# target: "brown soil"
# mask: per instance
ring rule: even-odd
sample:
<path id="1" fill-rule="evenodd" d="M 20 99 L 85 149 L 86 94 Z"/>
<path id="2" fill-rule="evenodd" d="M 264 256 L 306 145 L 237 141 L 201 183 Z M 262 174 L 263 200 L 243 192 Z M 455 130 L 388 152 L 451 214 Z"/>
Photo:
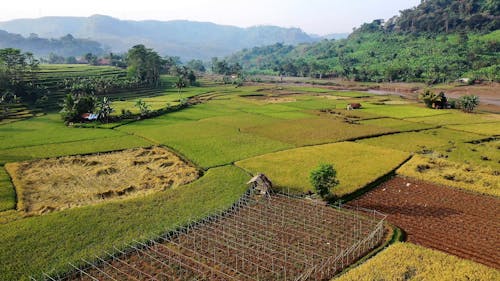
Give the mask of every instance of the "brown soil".
<path id="1" fill-rule="evenodd" d="M 141 148 L 102 154 L 83 156 L 73 156 L 6 164 L 6 168 L 13 180 L 19 198 L 18 209 L 28 214 L 39 214 L 96 203 L 115 198 L 120 198 L 149 193 L 185 184 L 198 178 L 199 174 L 196 168 L 190 165 L 171 152 L 161 147 L 153 147 L 151 148 Z"/>
<path id="2" fill-rule="evenodd" d="M 340 90 L 363 91 L 373 91 L 383 93 L 394 94 L 402 96 L 408 99 L 417 100 L 418 94 L 429 87 L 423 83 L 368 83 L 348 81 L 340 79 L 322 80 L 314 80 L 318 83 L 313 86 L 320 88 L 325 88 L 325 90 Z M 463 95 L 468 95 L 473 94 L 479 96 L 481 101 L 478 110 L 496 113 L 500 113 L 500 83 L 490 83 L 484 82 L 484 83 L 469 86 L 457 83 L 453 83 L 445 86 L 438 85 L 431 88 L 434 92 L 444 91 L 448 97 L 457 98 Z M 290 77 L 285 79 L 277 85 L 284 86 L 305 86 L 310 87 L 311 78 L 294 78 Z M 250 83 L 250 85 L 267 85 L 272 86 L 277 84 L 261 83 Z"/>
<path id="3" fill-rule="evenodd" d="M 500 202 L 498 198 L 476 194 L 412 179 L 396 177 L 348 204 L 377 210 L 388 215 L 388 220 L 404 230 L 407 235 L 408 241 L 468 259 L 496 268 L 500 268 L 500 253 L 499 249 L 500 241 Z"/>

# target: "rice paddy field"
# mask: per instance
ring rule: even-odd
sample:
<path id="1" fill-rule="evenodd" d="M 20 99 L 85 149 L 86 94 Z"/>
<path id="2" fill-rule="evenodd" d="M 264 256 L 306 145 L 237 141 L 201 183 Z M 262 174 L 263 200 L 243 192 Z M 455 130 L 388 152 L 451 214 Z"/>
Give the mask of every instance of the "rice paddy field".
<path id="1" fill-rule="evenodd" d="M 393 170 L 401 164 L 409 157 L 408 153 L 349 142 L 340 142 L 338 143 L 305 147 L 268 154 L 236 162 L 236 165 L 255 174 L 261 172 L 272 178 L 275 186 L 287 192 L 296 193 L 305 193 L 314 191 L 309 179 L 309 172 L 322 163 L 331 163 L 337 171 L 340 185 L 331 192 L 340 197 L 350 194 L 378 179 Z"/>
<path id="2" fill-rule="evenodd" d="M 248 188 L 245 183 L 255 174 L 264 173 L 272 182 L 277 191 L 303 195 L 314 191 L 309 181 L 309 172 L 321 163 L 331 164 L 336 168 L 340 185 L 332 190 L 336 196 L 347 198 L 396 173 L 455 188 L 497 197 L 500 162 L 498 136 L 498 115 L 484 113 L 466 114 L 458 111 L 429 109 L 416 102 L 391 96 L 378 96 L 362 92 L 334 91 L 324 88 L 294 86 L 258 85 L 238 87 L 214 84 L 185 88 L 181 93 L 170 87 L 149 91 L 123 93 L 111 103 L 117 111 L 125 110 L 136 111 L 134 105 L 140 97 L 155 109 L 177 104 L 180 98 L 199 98 L 199 102 L 184 109 L 149 119 L 103 126 L 69 127 L 64 125 L 57 112 L 49 112 L 28 118 L 0 124 L 0 280 L 29 280 L 30 276 L 40 278 L 42 273 L 60 274 L 72 269 L 68 262 L 81 266 L 82 258 L 89 260 L 146 239 L 151 239 L 212 214 L 229 208 Z M 394 261 L 391 272 L 379 271 L 391 280 L 409 270 L 424 279 L 434 279 L 435 266 L 448 266 L 444 271 L 453 274 L 455 263 L 471 276 L 498 276 L 498 271 L 429 250 L 398 243 L 341 277 L 355 279 L 363 272 L 377 266 L 377 259 Z M 44 68 L 48 82 L 55 74 L 71 76 L 78 73 L 122 75 L 112 68 L 98 69 L 70 66 Z M 152 147 L 174 161 L 170 164 L 136 155 Z M 448 174 L 461 169 L 474 180 L 474 184 L 456 175 L 453 181 Z M 362 109 L 346 111 L 347 103 L 362 103 Z M 427 261 L 417 268 L 411 252 Z M 405 260 L 409 265 L 396 263 L 400 259 Z M 400 248 L 405 258 L 396 255 Z M 123 191 L 133 184 L 135 190 Z M 372 274 L 368 280 L 378 280 L 376 276 Z M 88 166 L 83 163 L 100 163 Z"/>
<path id="3" fill-rule="evenodd" d="M 409 243 L 398 243 L 391 246 L 375 257 L 360 266 L 333 280 L 338 281 L 359 281 L 386 280 L 434 280 L 438 281 L 479 280 L 498 280 L 500 277 L 499 271 L 471 261 L 448 255 L 438 251 L 429 249 Z"/>

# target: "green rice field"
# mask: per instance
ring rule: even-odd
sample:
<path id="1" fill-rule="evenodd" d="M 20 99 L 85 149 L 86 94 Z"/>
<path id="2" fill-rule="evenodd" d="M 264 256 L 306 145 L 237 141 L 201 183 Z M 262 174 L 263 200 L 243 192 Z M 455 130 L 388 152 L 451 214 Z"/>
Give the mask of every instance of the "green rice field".
<path id="1" fill-rule="evenodd" d="M 309 173 L 321 163 L 333 164 L 341 185 L 330 191 L 341 198 L 348 198 L 401 167 L 399 171 L 413 172 L 416 160 L 406 161 L 417 153 L 422 161 L 438 158 L 452 165 L 464 165 L 474 172 L 489 173 L 488 183 L 495 182 L 500 165 L 498 115 L 482 113 L 468 114 L 455 110 L 436 110 L 425 108 L 421 103 L 390 96 L 378 96 L 363 92 L 335 91 L 319 87 L 257 85 L 237 87 L 213 83 L 206 87 L 187 87 L 180 94 L 170 84 L 172 77 L 164 77 L 165 85 L 158 89 L 123 92 L 114 96 L 112 105 L 118 115 L 123 109 L 138 113 L 134 105 L 141 98 L 154 110 L 178 104 L 180 98 L 200 99 L 197 103 L 180 110 L 145 120 L 132 120 L 116 124 L 85 124 L 81 127 L 65 126 L 57 112 L 52 111 L 0 124 L 0 261 L 0 280 L 27 280 L 42 273 L 62 273 L 69 270 L 68 261 L 80 266 L 81 258 L 90 259 L 136 240 L 152 239 L 187 223 L 225 209 L 238 199 L 248 188 L 245 183 L 256 173 L 265 173 L 279 191 L 302 195 L 314 192 L 309 179 Z M 28 216 L 16 208 L 16 190 L 3 166 L 7 163 L 72 155 L 94 154 L 154 145 L 166 147 L 200 170 L 202 175 L 198 180 L 186 185 L 132 198 L 115 198 L 98 204 Z M 58 77 L 76 77 L 80 75 L 125 75 L 122 70 L 110 67 L 67 66 L 43 66 L 41 71 L 49 85 Z M 347 112 L 346 104 L 362 103 L 362 109 Z M 425 179 L 442 184 L 439 175 Z"/>

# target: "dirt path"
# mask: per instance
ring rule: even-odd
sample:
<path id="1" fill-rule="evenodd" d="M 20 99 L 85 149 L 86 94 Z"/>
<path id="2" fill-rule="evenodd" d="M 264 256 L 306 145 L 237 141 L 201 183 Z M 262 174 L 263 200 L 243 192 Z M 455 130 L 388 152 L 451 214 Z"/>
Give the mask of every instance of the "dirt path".
<path id="1" fill-rule="evenodd" d="M 403 229 L 407 234 L 408 241 L 439 250 L 464 258 L 470 259 L 498 269 L 500 265 L 500 200 L 497 198 L 470 193 L 459 190 L 411 179 L 396 177 L 348 204 L 373 209 L 387 214 L 390 222 Z"/>

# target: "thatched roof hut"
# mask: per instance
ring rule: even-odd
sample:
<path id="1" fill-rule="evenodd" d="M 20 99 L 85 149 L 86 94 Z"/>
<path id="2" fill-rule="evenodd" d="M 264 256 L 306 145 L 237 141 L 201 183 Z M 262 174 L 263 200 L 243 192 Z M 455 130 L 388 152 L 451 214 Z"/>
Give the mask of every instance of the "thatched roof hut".
<path id="1" fill-rule="evenodd" d="M 247 184 L 251 185 L 251 187 L 255 190 L 259 192 L 263 195 L 269 195 L 270 191 L 272 187 L 272 183 L 264 174 L 260 173 L 259 173 L 250 180 Z"/>

